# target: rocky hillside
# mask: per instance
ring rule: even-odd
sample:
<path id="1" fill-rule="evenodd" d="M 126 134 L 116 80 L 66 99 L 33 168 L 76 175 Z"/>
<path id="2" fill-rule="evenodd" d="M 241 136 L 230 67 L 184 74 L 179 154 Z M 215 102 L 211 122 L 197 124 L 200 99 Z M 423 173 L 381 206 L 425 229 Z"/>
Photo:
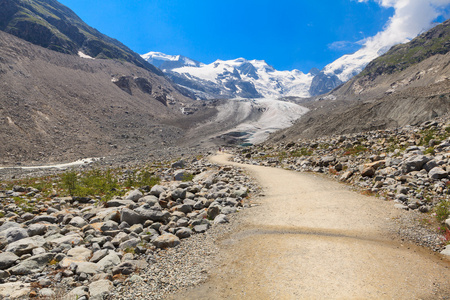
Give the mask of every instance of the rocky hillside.
<path id="1" fill-rule="evenodd" d="M 2 0 L 0 3 L 0 30 L 4 31 L 35 44 L 58 52 L 75 55 L 84 55 L 99 59 L 114 59 L 131 62 L 137 66 L 147 69 L 157 74 L 162 75 L 161 71 L 144 60 L 140 56 L 118 41 L 107 36 L 99 32 L 82 21 L 75 13 L 65 6 L 54 0 Z"/>
<path id="2" fill-rule="evenodd" d="M 351 133 L 367 130 L 380 129 L 421 123 L 432 118 L 445 115 L 450 112 L 450 56 L 448 44 L 450 37 L 450 20 L 419 36 L 409 43 L 396 46 L 382 56 L 370 63 L 361 74 L 325 96 L 318 97 L 308 105 L 312 110 L 299 120 L 295 126 L 273 137 L 276 141 L 284 138 L 293 139 L 300 137 L 313 137 L 317 135 L 325 135 Z"/>
<path id="3" fill-rule="evenodd" d="M 59 161 L 112 154 L 141 152 L 176 144 L 186 126 L 195 125 L 196 121 L 206 118 L 209 111 L 206 106 L 199 106 L 190 99 L 180 94 L 166 78 L 130 63 L 113 60 L 90 59 L 56 52 L 34 45 L 4 32 L 0 32 L 0 126 L 0 137 L 4 142 L 0 144 L 1 166 L 13 165 L 18 162 L 46 161 L 50 160 Z"/>

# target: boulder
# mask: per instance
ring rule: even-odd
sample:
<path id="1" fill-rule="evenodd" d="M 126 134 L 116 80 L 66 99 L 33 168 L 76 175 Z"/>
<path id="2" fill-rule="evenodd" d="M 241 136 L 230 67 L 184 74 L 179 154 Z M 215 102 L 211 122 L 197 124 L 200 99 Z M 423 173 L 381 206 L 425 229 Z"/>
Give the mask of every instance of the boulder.
<path id="1" fill-rule="evenodd" d="M 81 228 L 88 224 L 87 223 L 82 217 L 77 216 L 77 217 L 72 218 L 69 223 L 69 225 L 80 228 Z"/>
<path id="2" fill-rule="evenodd" d="M 121 261 L 120 257 L 118 256 L 116 252 L 112 251 L 110 251 L 109 254 L 96 263 L 100 270 L 105 272 L 109 270 L 115 266 L 117 266 Z"/>
<path id="3" fill-rule="evenodd" d="M 153 241 L 153 245 L 158 248 L 163 248 L 161 249 L 167 248 L 174 247 L 180 244 L 180 239 L 176 236 L 172 234 L 168 233 L 167 233 L 158 237 Z"/>
<path id="4" fill-rule="evenodd" d="M 3 252 L 1 253 L 0 254 L 0 270 L 4 270 L 14 265 L 15 263 L 19 258 L 18 256 L 11 252 Z"/>
<path id="5" fill-rule="evenodd" d="M 130 191 L 125 195 L 124 199 L 126 200 L 130 200 L 136 202 L 141 198 L 143 197 L 143 195 L 138 189 Z"/>
<path id="6" fill-rule="evenodd" d="M 165 192 L 165 188 L 163 186 L 159 185 L 156 185 L 152 187 L 150 191 L 150 195 L 155 195 L 153 196 L 159 197 L 160 195 L 161 194 Z"/>
<path id="7" fill-rule="evenodd" d="M 439 167 L 434 167 L 429 171 L 428 176 L 433 179 L 439 180 L 440 179 L 445 178 L 449 175 L 448 174 L 446 171 Z"/>
<path id="8" fill-rule="evenodd" d="M 24 275 L 37 273 L 42 272 L 49 262 L 54 258 L 55 254 L 53 253 L 43 253 L 45 254 L 40 254 L 29 258 L 24 260 L 17 265 L 8 270 L 10 271 L 9 272 L 14 275 Z"/>
<path id="9" fill-rule="evenodd" d="M 44 238 L 40 236 L 32 236 L 34 237 L 25 238 L 9 244 L 7 246 L 5 249 L 6 252 L 11 252 L 19 256 L 23 256 L 22 255 L 31 253 L 33 249 L 40 247 L 42 247 L 46 242 Z"/>
<path id="10" fill-rule="evenodd" d="M 138 213 L 137 212 L 127 208 L 123 208 L 121 212 L 120 219 L 121 222 L 125 222 L 131 225 L 142 223 L 145 221 L 145 218 L 144 218 Z"/>
<path id="11" fill-rule="evenodd" d="M 17 241 L 29 237 L 27 230 L 23 228 L 14 227 L 8 229 L 1 233 L 4 234 L 5 234 L 7 242 L 8 243 L 16 242 Z"/>
<path id="12" fill-rule="evenodd" d="M 424 165 L 426 163 L 430 160 L 429 158 L 423 155 L 415 155 L 413 156 L 408 158 L 403 162 L 402 167 L 402 172 L 406 174 L 407 173 L 409 173 L 413 171 L 420 171 Z"/>
<path id="13" fill-rule="evenodd" d="M 191 229 L 184 227 L 179 229 L 178 229 L 175 234 L 177 237 L 181 239 L 190 237 L 193 233 Z"/>
<path id="14" fill-rule="evenodd" d="M 112 282 L 108 280 L 98 280 L 98 281 L 91 282 L 89 286 L 90 300 L 102 300 L 107 298 L 110 294 L 110 290 L 112 290 L 113 286 Z"/>

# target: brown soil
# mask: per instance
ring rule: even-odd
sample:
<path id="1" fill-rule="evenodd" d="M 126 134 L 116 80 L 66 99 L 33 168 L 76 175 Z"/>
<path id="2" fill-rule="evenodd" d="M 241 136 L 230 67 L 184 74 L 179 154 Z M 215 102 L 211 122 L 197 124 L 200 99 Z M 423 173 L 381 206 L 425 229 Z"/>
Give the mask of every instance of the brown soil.
<path id="1" fill-rule="evenodd" d="M 249 171 L 263 188 L 265 195 L 260 200 L 260 206 L 244 211 L 240 230 L 221 241 L 222 254 L 208 281 L 203 285 L 176 295 L 174 299 L 440 299 L 449 299 L 448 284 L 450 277 L 449 260 L 426 249 L 402 241 L 392 234 L 396 217 L 405 212 L 394 209 L 392 203 L 355 193 L 346 186 L 315 175 L 259 166 L 239 165 Z M 234 164 L 227 161 L 230 155 L 219 155 L 212 158 L 213 163 Z"/>

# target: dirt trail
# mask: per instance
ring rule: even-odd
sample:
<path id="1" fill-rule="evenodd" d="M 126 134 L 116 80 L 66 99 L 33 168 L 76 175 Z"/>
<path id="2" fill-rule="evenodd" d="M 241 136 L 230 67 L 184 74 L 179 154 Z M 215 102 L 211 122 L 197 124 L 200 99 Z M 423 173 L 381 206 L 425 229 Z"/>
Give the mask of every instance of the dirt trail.
<path id="1" fill-rule="evenodd" d="M 240 165 L 249 171 L 258 181 L 263 188 L 265 196 L 260 199 L 261 206 L 243 211 L 244 223 L 240 230 L 221 242 L 223 252 L 219 264 L 205 284 L 175 296 L 176 299 L 432 299 L 447 298 L 450 273 L 448 261 L 429 251 L 398 240 L 390 234 L 396 216 L 402 212 L 394 209 L 392 204 L 373 197 L 367 197 L 351 191 L 347 186 L 313 174 L 298 173 L 274 168 L 246 165 Z M 213 162 L 224 164 L 234 164 L 227 161 L 230 155 L 219 155 L 212 158 Z"/>

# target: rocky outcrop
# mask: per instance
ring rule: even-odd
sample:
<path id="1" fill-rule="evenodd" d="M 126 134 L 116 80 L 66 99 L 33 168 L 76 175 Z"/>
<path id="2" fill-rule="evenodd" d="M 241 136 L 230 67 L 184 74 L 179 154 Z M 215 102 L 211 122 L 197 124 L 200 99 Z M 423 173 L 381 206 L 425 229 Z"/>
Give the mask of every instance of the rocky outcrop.
<path id="1" fill-rule="evenodd" d="M 329 92 L 343 83 L 336 75 L 332 74 L 330 75 L 323 72 L 321 72 L 314 76 L 314 77 L 312 81 L 311 86 L 309 90 L 311 96 L 316 96 L 328 93 Z"/>

